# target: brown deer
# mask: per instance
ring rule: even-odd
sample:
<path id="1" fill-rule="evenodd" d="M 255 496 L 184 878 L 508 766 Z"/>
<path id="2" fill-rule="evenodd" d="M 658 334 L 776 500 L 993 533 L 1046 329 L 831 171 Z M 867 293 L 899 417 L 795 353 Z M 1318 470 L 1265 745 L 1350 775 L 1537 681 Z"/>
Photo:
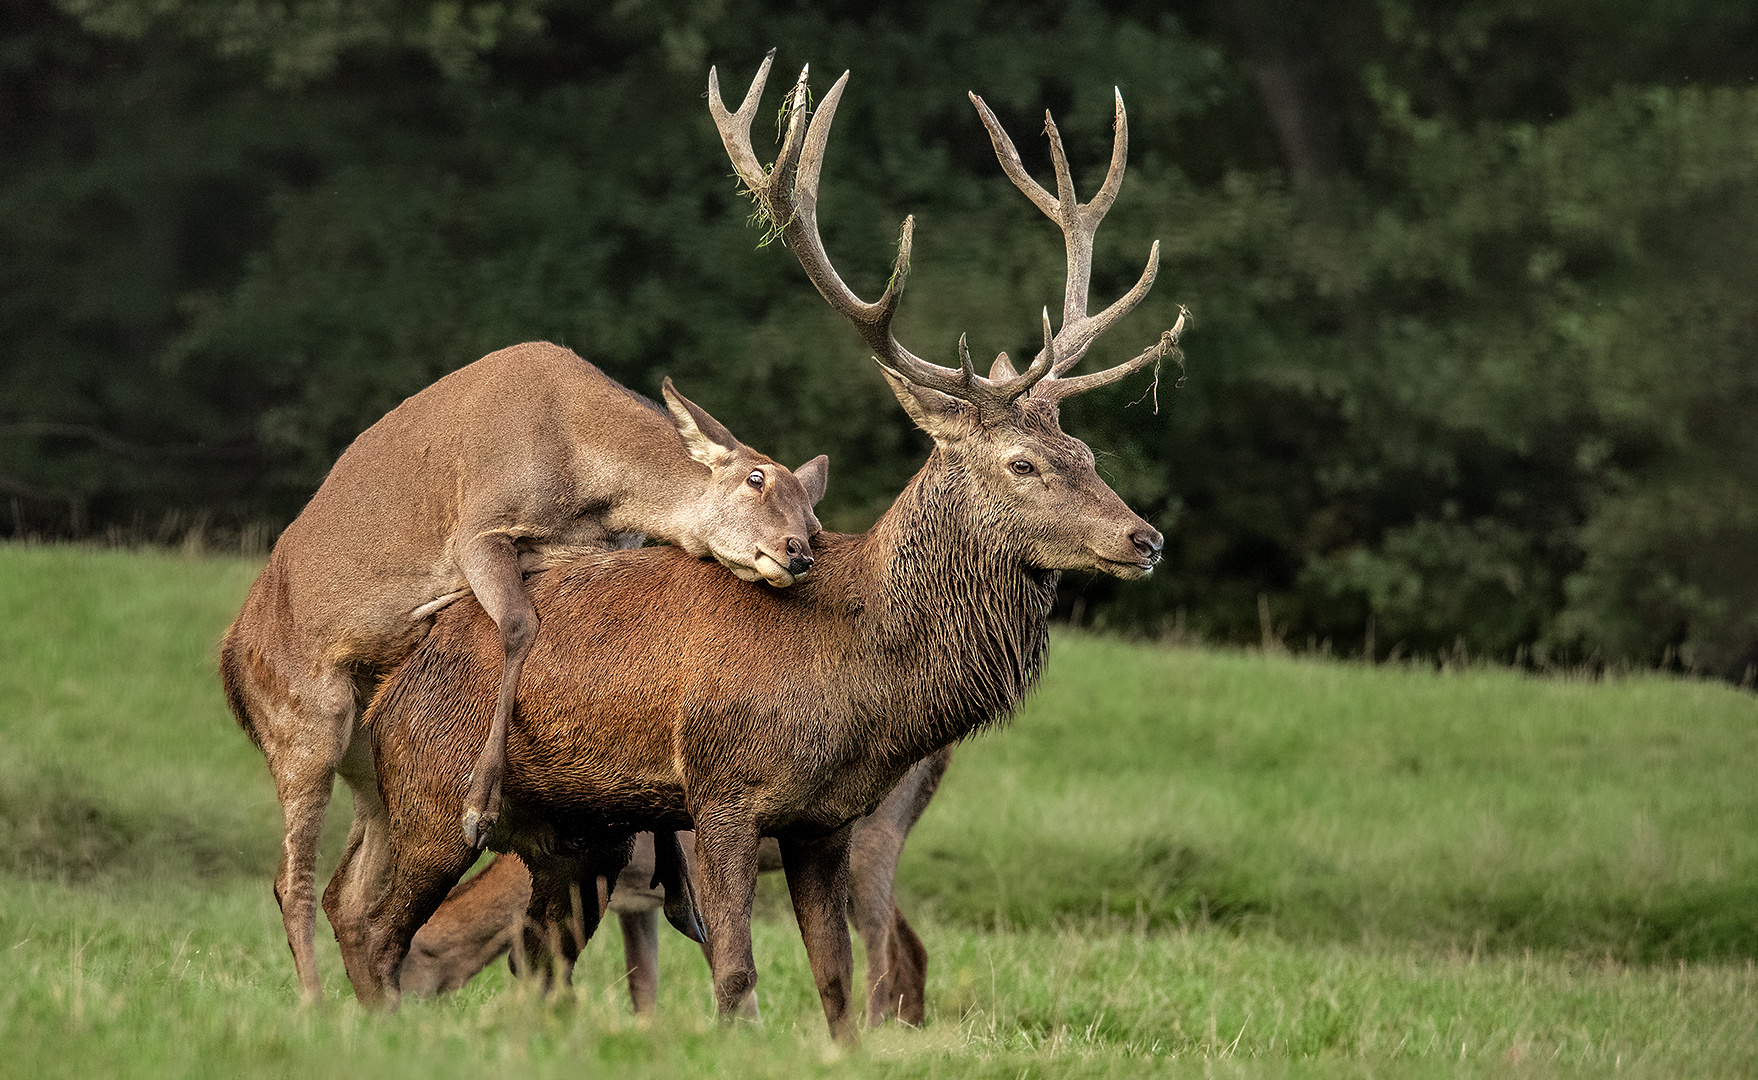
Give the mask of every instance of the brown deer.
<path id="1" fill-rule="evenodd" d="M 829 126 L 848 76 L 831 88 L 806 129 L 806 73 L 794 87 L 787 133 L 773 170 L 759 166 L 748 133 L 770 63 L 767 59 L 737 113 L 727 113 L 712 72 L 709 104 L 736 168 L 820 291 L 861 330 L 901 405 L 935 445 L 928 461 L 869 533 L 820 536 L 812 578 L 788 590 L 751 589 L 664 548 L 577 557 L 533 582 L 532 600 L 550 630 L 533 646 L 508 744 L 507 801 L 490 846 L 519 853 L 534 876 L 524 946 L 533 957 L 570 961 L 597 925 L 609 897 L 580 883 L 616 880 L 638 831 L 694 828 L 700 901 L 721 1017 L 738 1017 L 755 984 L 749 921 L 760 837 L 775 836 L 823 1008 L 833 1035 L 854 1039 L 846 894 L 851 822 L 873 810 L 915 762 L 1009 715 L 1040 674 L 1058 571 L 1083 568 L 1133 580 L 1152 572 L 1163 538 L 1097 477 L 1091 450 L 1058 427 L 1062 399 L 1118 380 L 1173 353 L 1185 316 L 1136 358 L 1091 375 L 1066 376 L 1095 338 L 1145 295 L 1157 267 L 1157 244 L 1138 284 L 1100 315 L 1086 314 L 1092 234 L 1122 180 L 1127 132 L 1119 97 L 1111 169 L 1096 198 L 1079 205 L 1055 127 L 1048 124 L 1060 198 L 1030 180 L 992 113 L 971 95 L 1010 177 L 1063 228 L 1070 256 L 1063 324 L 1028 367 L 1017 373 L 1004 354 L 980 377 L 961 341 L 958 369 L 927 363 L 898 344 L 889 327 L 908 268 L 910 228 L 906 221 L 894 274 L 879 302 L 864 304 L 842 282 L 824 254 L 815 218 L 816 188 Z M 492 719 L 484 705 L 497 678 L 495 626 L 467 601 L 441 613 L 427 639 L 385 683 L 365 718 L 377 754 L 385 836 L 344 868 L 347 934 L 338 935 L 360 999 L 395 1006 L 398 971 L 414 935 L 476 856 L 451 823 L 468 792 L 464 770 Z"/>
<path id="2" fill-rule="evenodd" d="M 902 846 L 943 776 L 953 750 L 949 746 L 914 766 L 874 812 L 856 821 L 851 830 L 849 882 L 850 921 L 862 938 L 867 952 L 867 1024 L 879 1026 L 894 1014 L 905 1024 L 920 1026 L 925 1018 L 927 951 L 892 897 L 892 885 Z M 401 993 L 425 997 L 456 990 L 511 948 L 523 925 L 532 889 L 530 873 L 515 854 L 500 855 L 475 876 L 455 887 L 414 937 L 397 976 Z M 638 833 L 630 859 L 611 892 L 608 909 L 617 914 L 623 940 L 628 987 L 635 1013 L 648 1014 L 655 1008 L 658 985 L 658 911 L 668 896 L 653 883 L 657 869 L 653 835 Z M 782 870 L 779 846 L 769 837 L 758 847 L 759 872 Z M 677 833 L 693 876 L 693 833 Z"/>
<path id="3" fill-rule="evenodd" d="M 316 847 L 336 774 L 350 783 L 358 807 L 378 798 L 369 741 L 354 739 L 358 717 L 382 677 L 422 641 L 438 610 L 472 593 L 498 630 L 500 663 L 492 723 L 475 759 L 471 794 L 460 808 L 469 842 L 484 843 L 498 809 L 506 728 L 521 669 L 539 627 L 521 575 L 556 550 L 607 550 L 650 534 L 676 543 L 690 556 L 716 559 L 743 580 L 790 586 L 812 566 L 811 540 L 820 527 L 812 509 L 828 479 L 822 455 L 793 472 L 739 442 L 726 428 L 664 381 L 665 410 L 620 385 L 571 351 L 550 343 L 530 343 L 497 351 L 436 381 L 389 412 L 346 449 L 309 503 L 282 535 L 222 643 L 221 670 L 227 697 L 238 722 L 267 756 L 287 828 L 275 887 L 304 998 L 321 996 L 314 948 Z M 362 842 L 358 824 L 349 848 Z"/>

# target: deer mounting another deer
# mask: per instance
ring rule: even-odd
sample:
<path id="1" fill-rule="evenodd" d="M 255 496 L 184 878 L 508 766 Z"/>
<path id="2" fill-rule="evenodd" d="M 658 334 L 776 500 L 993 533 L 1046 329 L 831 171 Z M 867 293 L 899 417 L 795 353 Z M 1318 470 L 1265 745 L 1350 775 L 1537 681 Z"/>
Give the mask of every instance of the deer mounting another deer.
<path id="1" fill-rule="evenodd" d="M 281 536 L 222 643 L 221 672 L 231 711 L 268 759 L 287 827 L 275 886 L 303 997 L 321 996 L 314 948 L 316 847 L 336 774 L 342 775 L 368 813 L 357 816 L 349 850 L 358 847 L 378 794 L 369 741 L 355 738 L 358 718 L 382 676 L 418 646 L 439 610 L 472 594 L 496 627 L 498 668 L 494 715 L 469 768 L 473 790 L 458 809 L 472 846 L 485 841 L 497 812 L 509 710 L 540 620 L 525 591 L 522 575 L 561 550 L 610 550 L 648 534 L 675 542 L 687 556 L 715 559 L 743 580 L 790 586 L 811 568 L 818 523 L 812 508 L 825 489 L 828 464 L 822 455 L 793 472 L 746 446 L 665 380 L 663 409 L 624 388 L 569 350 L 542 342 L 502 349 L 444 377 L 392 409 L 342 454 L 308 505 Z"/>
<path id="2" fill-rule="evenodd" d="M 1092 451 L 1059 428 L 1059 402 L 1156 363 L 1173 352 L 1184 317 L 1137 357 L 1092 375 L 1067 375 L 1095 339 L 1148 291 L 1157 255 L 1128 295 L 1095 316 L 1086 313 L 1092 234 L 1122 183 L 1127 135 L 1119 99 L 1111 171 L 1091 203 L 1078 204 L 1054 125 L 1049 126 L 1060 195 L 1050 196 L 1020 169 L 1010 141 L 980 99 L 972 98 L 1009 175 L 1064 231 L 1070 259 L 1062 322 L 1023 372 L 1003 355 L 980 377 L 961 341 L 958 368 L 930 364 L 902 347 L 889 328 L 908 268 L 908 224 L 891 284 L 872 305 L 847 290 L 825 256 L 815 217 L 817 183 L 831 120 L 848 76 L 837 82 L 806 125 L 806 73 L 794 87 L 785 142 L 771 171 L 751 152 L 750 129 L 770 63 L 766 60 L 739 110 L 728 113 L 711 72 L 709 104 L 734 165 L 822 294 L 860 329 L 900 404 L 934 443 L 928 461 L 866 535 L 821 534 L 811 579 L 784 591 L 750 588 L 665 548 L 578 557 L 535 580 L 531 599 L 549 631 L 533 646 L 518 697 L 519 722 L 509 734 L 505 809 L 490 846 L 519 853 L 534 877 L 525 945 L 530 954 L 575 956 L 604 912 L 579 883 L 617 878 L 638 831 L 694 828 L 699 894 L 720 1013 L 736 1018 L 755 985 L 749 917 L 760 837 L 775 836 L 826 1019 L 837 1038 L 854 1039 L 846 897 L 851 822 L 874 809 L 915 762 L 1009 715 L 1040 674 L 1058 571 L 1092 569 L 1130 580 L 1151 572 L 1163 539 L 1096 475 Z M 453 827 L 467 764 L 490 724 L 499 653 L 493 623 L 468 601 L 441 612 L 426 640 L 387 681 L 368 712 L 385 810 L 385 842 L 344 869 L 363 932 L 342 944 L 359 997 L 367 1003 L 395 1004 L 398 971 L 414 935 L 476 856 Z"/>

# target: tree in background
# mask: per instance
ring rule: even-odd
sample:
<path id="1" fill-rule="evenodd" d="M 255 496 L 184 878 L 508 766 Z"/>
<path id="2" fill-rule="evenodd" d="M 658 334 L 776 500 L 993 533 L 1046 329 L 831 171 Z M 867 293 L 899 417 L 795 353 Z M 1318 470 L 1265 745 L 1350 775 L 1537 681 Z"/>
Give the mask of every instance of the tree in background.
<path id="1" fill-rule="evenodd" d="M 857 345 L 786 259 L 759 249 L 700 98 L 709 62 L 736 84 L 772 44 L 827 79 L 854 69 L 824 187 L 826 240 L 860 291 L 878 292 L 904 212 L 918 215 L 915 268 L 900 320 L 909 340 L 1031 352 L 1040 308 L 1060 298 L 1058 238 L 1001 176 L 962 93 L 979 89 L 1016 132 L 1053 108 L 1086 191 L 1103 170 L 1113 84 L 1131 108 L 1131 176 L 1096 252 L 1095 293 L 1126 289 L 1151 237 L 1166 247 L 1156 295 L 1115 334 L 1119 354 L 1185 302 L 1196 315 L 1183 389 L 1122 386 L 1069 410 L 1114 487 L 1169 534 L 1168 564 L 1145 588 L 1069 581 L 1066 599 L 1079 620 L 1153 632 L 1177 626 L 1216 640 L 1328 640 L 1335 649 L 1676 662 L 1740 677 L 1758 657 L 1758 358 L 1758 87 L 1758 15 L 1736 3 L 1264 2 L 822 5 L 726 0 L 297 3 L 292 0 L 23 0 L 0 13 L 0 473 L 14 532 L 76 534 L 202 512 L 229 523 L 290 519 L 348 440 L 412 390 L 498 346 L 539 337 L 567 343 L 637 390 L 669 373 L 748 439 L 790 461 L 827 451 L 837 463 L 826 522 L 856 529 L 888 502 L 923 451 Z M 1021 138 L 1028 165 L 1047 175 L 1044 147 Z"/>

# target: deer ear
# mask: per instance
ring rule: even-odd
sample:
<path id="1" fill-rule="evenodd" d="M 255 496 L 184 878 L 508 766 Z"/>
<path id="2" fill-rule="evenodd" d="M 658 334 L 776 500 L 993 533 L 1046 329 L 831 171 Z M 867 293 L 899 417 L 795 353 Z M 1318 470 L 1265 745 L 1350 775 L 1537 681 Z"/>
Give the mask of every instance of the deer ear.
<path id="1" fill-rule="evenodd" d="M 816 505 L 823 497 L 827 489 L 829 461 L 827 455 L 820 455 L 793 470 L 794 475 L 804 488 L 812 504 Z"/>
<path id="2" fill-rule="evenodd" d="M 968 432 L 969 426 L 966 420 L 966 407 L 963 402 L 939 391 L 914 384 L 881 366 L 880 370 L 898 400 L 917 427 L 937 440 L 952 440 Z"/>
<path id="3" fill-rule="evenodd" d="M 703 409 L 677 392 L 668 375 L 662 382 L 662 393 L 673 423 L 692 459 L 711 467 L 736 451 L 741 444 L 727 429 Z"/>

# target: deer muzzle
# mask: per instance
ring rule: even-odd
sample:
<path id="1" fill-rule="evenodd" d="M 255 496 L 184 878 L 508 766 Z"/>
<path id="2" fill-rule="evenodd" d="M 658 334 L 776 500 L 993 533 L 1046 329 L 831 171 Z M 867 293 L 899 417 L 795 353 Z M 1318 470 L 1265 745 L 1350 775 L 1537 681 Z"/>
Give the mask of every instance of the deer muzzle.
<path id="1" fill-rule="evenodd" d="M 762 580 L 777 588 L 784 588 L 792 585 L 809 571 L 815 561 L 809 542 L 797 537 L 789 537 L 784 543 L 785 553 L 779 557 L 767 551 L 759 550 L 754 561 L 748 569 L 726 564 L 736 575 L 748 581 Z"/>
<path id="2" fill-rule="evenodd" d="M 1163 547 L 1162 533 L 1137 518 L 1137 524 L 1124 535 L 1113 534 L 1110 542 L 1087 549 L 1097 564 L 1091 568 L 1125 580 L 1133 580 L 1150 575 L 1160 559 Z"/>
<path id="3" fill-rule="evenodd" d="M 1163 535 L 1151 527 L 1145 527 L 1132 533 L 1130 539 L 1136 550 L 1150 568 L 1158 563 L 1161 557 L 1163 545 Z"/>

